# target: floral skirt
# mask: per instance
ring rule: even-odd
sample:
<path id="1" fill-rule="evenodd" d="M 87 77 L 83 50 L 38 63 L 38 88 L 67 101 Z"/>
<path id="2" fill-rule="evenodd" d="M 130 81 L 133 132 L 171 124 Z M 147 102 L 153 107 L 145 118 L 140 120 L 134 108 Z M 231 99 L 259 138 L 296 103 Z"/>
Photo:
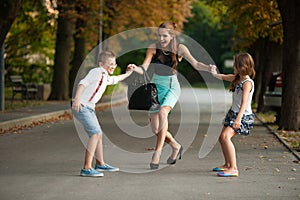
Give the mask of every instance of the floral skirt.
<path id="1" fill-rule="evenodd" d="M 251 128 L 252 130 L 254 123 L 254 114 L 251 114 L 247 115 L 243 115 L 241 122 L 241 125 L 239 129 L 235 129 L 235 132 L 241 135 L 245 135 L 245 136 L 249 135 L 250 131 Z M 234 122 L 238 114 L 238 113 L 235 112 L 231 110 L 229 110 L 223 122 L 224 127 L 225 126 L 228 126 L 233 127 Z"/>

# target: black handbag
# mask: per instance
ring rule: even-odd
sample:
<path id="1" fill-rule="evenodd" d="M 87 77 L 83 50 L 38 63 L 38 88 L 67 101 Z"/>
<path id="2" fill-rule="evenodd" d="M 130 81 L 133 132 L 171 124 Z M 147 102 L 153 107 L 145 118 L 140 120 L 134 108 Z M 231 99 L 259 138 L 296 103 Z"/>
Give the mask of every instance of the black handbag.
<path id="1" fill-rule="evenodd" d="M 150 79 L 146 71 L 143 67 L 141 67 L 143 71 L 143 80 L 138 79 L 134 80 L 132 84 L 128 85 L 128 91 L 127 93 L 129 102 L 128 107 L 129 110 L 147 110 L 145 111 L 154 110 L 158 110 L 160 106 L 158 99 L 158 95 L 157 88 L 155 84 L 150 82 Z"/>

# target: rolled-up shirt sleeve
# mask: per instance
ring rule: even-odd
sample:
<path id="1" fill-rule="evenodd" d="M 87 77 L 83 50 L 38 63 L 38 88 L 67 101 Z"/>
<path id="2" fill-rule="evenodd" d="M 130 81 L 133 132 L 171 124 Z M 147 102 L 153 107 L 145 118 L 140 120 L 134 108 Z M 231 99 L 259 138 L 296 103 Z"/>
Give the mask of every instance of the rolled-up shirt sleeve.
<path id="1" fill-rule="evenodd" d="M 118 83 L 119 81 L 118 77 L 116 76 L 108 76 L 107 82 L 108 80 L 108 85 L 113 85 Z"/>

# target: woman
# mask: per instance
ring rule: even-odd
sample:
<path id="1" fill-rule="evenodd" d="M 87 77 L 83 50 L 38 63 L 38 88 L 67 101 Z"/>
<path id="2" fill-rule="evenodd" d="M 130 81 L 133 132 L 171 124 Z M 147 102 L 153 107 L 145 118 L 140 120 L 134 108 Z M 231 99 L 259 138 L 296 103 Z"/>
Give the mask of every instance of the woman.
<path id="1" fill-rule="evenodd" d="M 166 162 L 169 164 L 175 164 L 177 159 L 181 159 L 183 148 L 173 137 L 171 133 L 168 130 L 168 115 L 179 99 L 181 89 L 177 77 L 177 66 L 183 57 L 197 70 L 210 71 L 213 66 L 209 66 L 197 61 L 190 53 L 188 48 L 182 44 L 177 44 L 175 32 L 176 24 L 171 22 L 163 22 L 158 29 L 158 42 L 149 46 L 147 50 L 145 59 L 141 67 L 147 70 L 150 65 L 154 67 L 154 75 L 151 81 L 157 85 L 158 93 L 158 97 L 160 104 L 160 108 L 150 111 L 150 120 L 153 133 L 157 136 L 157 140 L 155 149 L 150 166 L 151 169 L 157 169 L 159 166 L 160 155 L 165 141 L 172 147 L 172 153 Z M 139 74 L 143 74 L 143 70 L 139 67 L 136 66 L 132 69 Z"/>

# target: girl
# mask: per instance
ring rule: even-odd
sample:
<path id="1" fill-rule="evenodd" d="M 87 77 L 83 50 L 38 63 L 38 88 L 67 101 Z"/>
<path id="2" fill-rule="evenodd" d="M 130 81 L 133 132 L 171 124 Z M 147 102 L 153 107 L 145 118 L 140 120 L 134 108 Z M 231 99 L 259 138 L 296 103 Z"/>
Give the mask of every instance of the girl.
<path id="1" fill-rule="evenodd" d="M 176 24 L 171 22 L 165 22 L 160 25 L 158 29 L 158 42 L 149 46 L 147 50 L 146 56 L 142 65 L 146 71 L 150 64 L 154 69 L 154 74 L 152 80 L 157 86 L 158 92 L 158 96 L 160 104 L 160 108 L 150 111 L 150 120 L 153 133 L 157 136 L 155 151 L 152 157 L 152 160 L 150 164 L 150 169 L 157 169 L 159 166 L 160 155 L 163 148 L 164 142 L 166 142 L 171 146 L 173 150 L 171 155 L 166 162 L 169 164 L 175 164 L 178 157 L 181 158 L 183 147 L 176 141 L 168 130 L 168 115 L 175 105 L 179 98 L 181 89 L 178 81 L 176 72 L 178 63 L 184 58 L 197 70 L 211 71 L 211 67 L 194 59 L 185 45 L 177 43 L 175 32 Z M 144 74 L 140 67 L 134 67 L 133 70 L 140 74 Z"/>
<path id="2" fill-rule="evenodd" d="M 213 168 L 213 171 L 219 171 L 217 176 L 226 177 L 235 177 L 239 175 L 237 167 L 236 158 L 236 153 L 234 145 L 230 139 L 237 134 L 243 135 L 247 135 L 250 133 L 250 129 L 253 128 L 254 120 L 254 115 L 251 108 L 251 102 L 254 90 L 254 83 L 252 79 L 255 77 L 254 62 L 251 56 L 247 53 L 241 53 L 236 55 L 234 59 L 234 74 L 217 74 L 216 70 L 212 70 L 214 77 L 227 81 L 231 82 L 230 91 L 234 93 L 232 94 L 233 100 L 231 108 L 228 112 L 223 122 L 224 126 L 219 137 L 219 142 L 221 146 L 225 161 L 225 164 L 221 166 Z"/>

